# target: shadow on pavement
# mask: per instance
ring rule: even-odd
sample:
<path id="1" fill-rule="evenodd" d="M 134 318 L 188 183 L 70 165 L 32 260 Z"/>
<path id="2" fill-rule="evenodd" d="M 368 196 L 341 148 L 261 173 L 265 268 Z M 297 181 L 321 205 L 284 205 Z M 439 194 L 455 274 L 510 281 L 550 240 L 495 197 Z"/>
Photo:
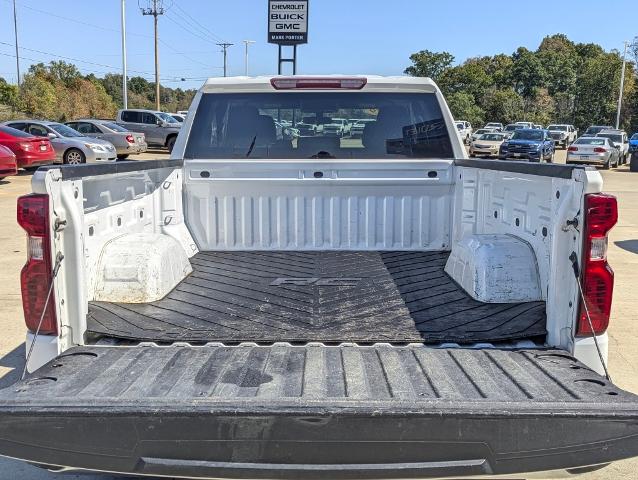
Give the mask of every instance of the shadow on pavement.
<path id="1" fill-rule="evenodd" d="M 0 379 L 0 389 L 8 387 L 20 379 L 24 367 L 25 357 L 25 344 L 23 343 L 13 350 L 0 358 L 0 367 L 10 368 L 11 370 Z"/>
<path id="2" fill-rule="evenodd" d="M 634 239 L 630 240 L 627 240 L 614 242 L 616 246 L 617 246 L 627 251 L 638 254 L 638 239 Z"/>

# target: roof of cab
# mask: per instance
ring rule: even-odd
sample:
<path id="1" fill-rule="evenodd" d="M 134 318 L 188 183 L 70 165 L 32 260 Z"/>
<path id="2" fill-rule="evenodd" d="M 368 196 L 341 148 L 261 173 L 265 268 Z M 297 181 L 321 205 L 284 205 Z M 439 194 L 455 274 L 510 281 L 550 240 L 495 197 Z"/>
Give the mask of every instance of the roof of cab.
<path id="1" fill-rule="evenodd" d="M 226 77 L 214 77 L 207 80 L 201 89 L 203 92 L 216 91 L 268 91 L 273 92 L 277 91 L 272 86 L 270 81 L 274 78 L 311 78 L 324 79 L 347 78 L 367 78 L 367 84 L 363 87 L 362 91 L 369 90 L 385 90 L 389 89 L 406 90 L 414 90 L 432 92 L 436 91 L 437 87 L 435 83 L 432 79 L 425 77 L 397 76 L 359 75 L 300 75 L 295 77 L 287 76 L 270 76 L 248 77 L 244 76 Z M 319 91 L 309 89 L 305 91 Z M 348 90 L 352 92 L 356 90 Z"/>

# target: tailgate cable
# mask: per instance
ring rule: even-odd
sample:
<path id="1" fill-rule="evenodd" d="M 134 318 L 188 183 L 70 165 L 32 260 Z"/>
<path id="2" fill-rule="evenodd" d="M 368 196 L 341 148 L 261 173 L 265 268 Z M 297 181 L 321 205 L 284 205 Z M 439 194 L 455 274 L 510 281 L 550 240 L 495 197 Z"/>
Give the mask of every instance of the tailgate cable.
<path id="1" fill-rule="evenodd" d="M 46 312 L 53 289 L 54 285 L 54 281 L 60 269 L 61 263 L 64 258 L 63 254 L 59 252 L 56 257 L 56 261 L 53 270 L 50 284 L 45 302 L 39 322 L 36 330 L 34 333 L 26 358 L 26 360 L 22 374 L 21 379 L 22 381 L 25 377 L 27 372 L 27 367 L 35 345 Z"/>
<path id="2" fill-rule="evenodd" d="M 588 308 L 580 278 L 580 271 L 578 263 L 578 258 L 576 253 L 572 252 L 569 258 L 572 263 L 572 266 L 578 286 L 581 299 L 594 343 L 606 377 L 608 381 L 612 381 L 601 350 L 596 333 L 595 333 Z"/>

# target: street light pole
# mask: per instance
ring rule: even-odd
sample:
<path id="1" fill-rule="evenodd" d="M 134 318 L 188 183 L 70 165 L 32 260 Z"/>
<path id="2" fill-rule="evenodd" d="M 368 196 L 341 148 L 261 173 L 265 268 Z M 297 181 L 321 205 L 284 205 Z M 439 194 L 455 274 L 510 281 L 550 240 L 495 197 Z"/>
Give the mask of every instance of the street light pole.
<path id="1" fill-rule="evenodd" d="M 245 44 L 245 76 L 248 76 L 248 57 L 249 45 L 257 42 L 250 40 L 245 40 L 243 41 Z"/>
<path id="2" fill-rule="evenodd" d="M 125 4 L 125 0 L 121 0 L 121 33 L 122 37 L 121 41 L 122 45 L 122 86 L 123 106 L 124 110 L 128 108 L 127 93 L 127 66 L 126 43 L 126 33 Z"/>
<path id="3" fill-rule="evenodd" d="M 619 129 L 620 123 L 621 108 L 622 104 L 624 85 L 625 74 L 626 64 L 626 56 L 628 44 L 627 40 L 624 43 L 624 48 L 622 68 L 621 73 L 620 88 L 617 108 L 616 123 L 615 125 L 616 129 Z"/>
<path id="4" fill-rule="evenodd" d="M 18 86 L 21 84 L 20 69 L 19 51 L 18 40 L 17 17 L 16 0 L 13 0 L 13 14 L 14 24 L 15 46 L 16 64 L 17 78 L 17 82 Z"/>

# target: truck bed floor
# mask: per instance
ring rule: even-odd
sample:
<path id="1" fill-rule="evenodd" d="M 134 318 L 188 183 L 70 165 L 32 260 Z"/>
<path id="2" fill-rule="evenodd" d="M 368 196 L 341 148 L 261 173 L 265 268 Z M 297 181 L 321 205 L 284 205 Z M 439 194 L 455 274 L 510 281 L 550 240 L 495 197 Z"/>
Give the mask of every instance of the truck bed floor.
<path id="1" fill-rule="evenodd" d="M 162 300 L 146 304 L 90 302 L 87 322 L 89 336 L 161 342 L 185 341 L 192 342 L 326 342 L 389 343 L 422 342 L 429 343 L 452 342 L 461 344 L 530 338 L 546 335 L 545 302 L 498 304 L 485 304 L 472 299 L 443 271 L 449 252 L 330 252 L 227 252 L 202 252 L 192 258 L 193 273 Z"/>

